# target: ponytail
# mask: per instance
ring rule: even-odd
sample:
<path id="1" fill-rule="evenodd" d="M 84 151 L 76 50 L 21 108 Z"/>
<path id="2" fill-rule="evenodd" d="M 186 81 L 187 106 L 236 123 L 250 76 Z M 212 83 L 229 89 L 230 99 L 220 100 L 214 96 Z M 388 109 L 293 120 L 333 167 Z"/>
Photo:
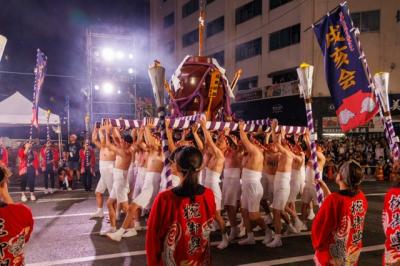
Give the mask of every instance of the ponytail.
<path id="1" fill-rule="evenodd" d="M 180 184 L 180 189 L 185 192 L 183 194 L 190 197 L 191 201 L 194 201 L 199 188 L 198 178 L 202 163 L 203 159 L 202 154 L 198 149 L 194 147 L 189 146 L 183 148 L 175 155 L 177 167 L 178 171 L 182 173 L 184 179 L 181 185 Z"/>

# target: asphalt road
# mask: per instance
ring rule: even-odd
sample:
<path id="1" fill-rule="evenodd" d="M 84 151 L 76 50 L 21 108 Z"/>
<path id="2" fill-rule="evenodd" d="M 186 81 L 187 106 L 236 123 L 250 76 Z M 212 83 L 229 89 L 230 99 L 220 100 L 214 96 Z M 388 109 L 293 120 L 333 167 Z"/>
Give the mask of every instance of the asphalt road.
<path id="1" fill-rule="evenodd" d="M 122 240 L 119 244 L 99 235 L 99 231 L 108 229 L 107 219 L 90 219 L 90 214 L 96 209 L 94 193 L 88 193 L 80 189 L 72 191 L 59 191 L 51 195 L 46 195 L 42 192 L 37 193 L 38 201 L 26 203 L 32 210 L 35 221 L 34 231 L 30 241 L 25 248 L 26 260 L 27 265 L 43 266 L 50 265 L 146 265 L 144 245 L 145 231 L 140 231 L 138 236 Z M 291 235 L 283 239 L 283 247 L 272 249 L 265 247 L 261 242 L 262 236 L 255 246 L 240 246 L 236 244 L 232 244 L 224 250 L 220 251 L 216 247 L 221 237 L 217 232 L 212 234 L 212 257 L 214 265 L 297 265 L 313 265 L 312 258 L 313 253 L 309 232 L 303 232 L 298 235 Z M 381 222 L 381 216 L 384 194 L 389 186 L 388 184 L 373 182 L 365 182 L 362 189 L 367 196 L 369 206 L 365 226 L 363 243 L 365 252 L 362 252 L 359 265 L 380 265 L 384 239 Z M 19 201 L 19 195 L 16 188 L 11 187 L 11 193 L 15 200 Z M 143 219 L 142 225 L 146 224 Z"/>

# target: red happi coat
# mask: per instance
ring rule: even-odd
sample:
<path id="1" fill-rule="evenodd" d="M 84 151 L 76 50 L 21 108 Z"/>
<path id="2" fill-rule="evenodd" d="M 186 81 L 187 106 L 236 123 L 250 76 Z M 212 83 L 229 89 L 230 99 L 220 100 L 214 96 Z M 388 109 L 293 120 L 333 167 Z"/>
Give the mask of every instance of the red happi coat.
<path id="1" fill-rule="evenodd" d="M 22 175 L 27 173 L 27 155 L 23 152 L 26 150 L 22 147 L 23 148 L 20 148 L 18 152 L 19 166 L 19 175 Z M 36 151 L 33 151 L 34 155 L 33 166 L 36 171 L 38 170 L 39 166 L 39 162 L 38 155 Z"/>
<path id="2" fill-rule="evenodd" d="M 387 193 L 384 200 L 384 206 L 382 216 L 383 226 L 384 232 L 386 236 L 385 246 L 385 250 L 383 258 L 383 265 L 393 265 L 396 263 L 400 264 L 400 187 L 390 189 Z"/>
<path id="3" fill-rule="evenodd" d="M 4 205 L 0 207 L 0 259 L 1 265 L 10 265 L 17 266 L 24 265 L 24 254 L 23 254 L 25 243 L 29 241 L 30 236 L 32 232 L 34 223 L 32 214 L 29 208 L 22 204 L 4 204 Z"/>
<path id="4" fill-rule="evenodd" d="M 1 153 L 0 160 L 0 165 L 1 163 L 4 164 L 6 166 L 8 166 L 8 150 L 4 147 L 0 147 L 0 152 L 1 150 L 0 155 Z"/>
<path id="5" fill-rule="evenodd" d="M 90 169 L 92 173 L 94 173 L 95 163 L 95 154 L 93 149 L 91 148 L 89 148 L 90 156 L 89 154 L 89 159 Z M 85 169 L 85 151 L 86 150 L 82 149 L 79 151 L 80 161 L 80 169 L 82 174 L 84 173 Z"/>
<path id="6" fill-rule="evenodd" d="M 46 168 L 47 163 L 46 160 L 46 145 L 45 145 L 41 148 L 40 153 L 40 165 L 42 168 Z M 54 148 L 50 148 L 52 153 L 53 153 L 53 165 L 55 169 L 58 165 L 59 160 L 59 156 L 58 149 Z"/>
<path id="7" fill-rule="evenodd" d="M 315 254 L 314 260 L 316 265 L 357 265 L 362 246 L 362 239 L 365 217 L 368 205 L 365 195 L 361 192 L 351 196 L 348 190 L 341 190 L 343 191 L 331 193 L 324 201 L 313 222 L 311 236 Z"/>
<path id="8" fill-rule="evenodd" d="M 157 196 L 152 207 L 147 226 L 146 244 L 147 262 L 149 266 L 162 265 L 211 265 L 210 252 L 210 240 L 209 242 L 210 227 L 214 218 L 216 209 L 213 192 L 209 189 L 205 188 L 204 193 L 200 195 L 195 196 L 195 201 L 191 202 L 190 198 L 178 196 L 171 190 L 164 191 Z"/>

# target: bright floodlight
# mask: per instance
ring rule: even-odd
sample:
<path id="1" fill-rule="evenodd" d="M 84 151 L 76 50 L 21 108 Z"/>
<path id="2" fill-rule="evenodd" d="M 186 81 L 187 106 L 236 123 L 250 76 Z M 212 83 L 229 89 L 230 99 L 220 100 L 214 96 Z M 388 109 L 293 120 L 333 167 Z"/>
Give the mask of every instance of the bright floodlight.
<path id="1" fill-rule="evenodd" d="M 133 54 L 129 54 L 129 59 L 133 59 Z"/>
<path id="2" fill-rule="evenodd" d="M 104 92 L 105 93 L 109 94 L 113 92 L 113 85 L 111 83 L 107 82 L 105 82 L 102 87 Z"/>
<path id="3" fill-rule="evenodd" d="M 124 53 L 120 51 L 119 50 L 116 54 L 116 58 L 119 60 L 123 59 L 124 57 Z"/>
<path id="4" fill-rule="evenodd" d="M 115 55 L 114 51 L 110 48 L 104 48 L 102 51 L 102 58 L 106 61 L 113 61 L 115 57 Z"/>
<path id="5" fill-rule="evenodd" d="M 117 93 L 120 94 L 121 94 L 121 90 L 118 90 Z"/>
<path id="6" fill-rule="evenodd" d="M 129 68 L 128 71 L 129 74 L 134 74 L 134 72 L 135 72 L 133 68 Z"/>
<path id="7" fill-rule="evenodd" d="M 95 85 L 94 88 L 95 90 L 99 90 L 99 85 Z"/>

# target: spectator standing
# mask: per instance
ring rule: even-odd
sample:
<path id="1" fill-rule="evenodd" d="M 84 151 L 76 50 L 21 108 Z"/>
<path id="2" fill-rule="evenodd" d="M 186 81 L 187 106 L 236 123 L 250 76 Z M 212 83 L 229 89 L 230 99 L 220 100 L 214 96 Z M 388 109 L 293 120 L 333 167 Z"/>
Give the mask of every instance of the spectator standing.
<path id="1" fill-rule="evenodd" d="M 75 134 L 71 134 L 69 138 L 69 142 L 66 146 L 65 151 L 69 153 L 68 162 L 68 167 L 70 172 L 70 176 L 74 177 L 74 174 L 76 174 L 76 178 L 77 182 L 80 182 L 80 161 L 79 152 L 81 148 L 81 147 L 77 141 L 77 137 Z"/>

